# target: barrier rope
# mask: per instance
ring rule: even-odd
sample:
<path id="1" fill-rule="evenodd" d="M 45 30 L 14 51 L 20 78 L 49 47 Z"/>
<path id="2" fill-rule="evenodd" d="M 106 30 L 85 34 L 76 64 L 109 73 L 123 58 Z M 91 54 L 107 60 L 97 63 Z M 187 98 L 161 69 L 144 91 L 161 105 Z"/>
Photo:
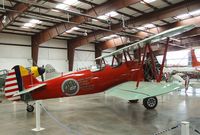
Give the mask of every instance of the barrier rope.
<path id="1" fill-rule="evenodd" d="M 73 130 L 65 125 L 55 118 L 52 114 L 48 112 L 46 108 L 41 104 L 40 105 L 50 118 L 57 123 L 60 127 L 64 129 L 68 132 L 77 134 L 78 135 L 82 135 L 78 132 Z"/>
<path id="2" fill-rule="evenodd" d="M 195 133 L 200 135 L 200 131 L 198 129 L 194 128 L 192 128 L 194 127 L 190 125 L 190 129 L 191 128 L 194 133 L 195 131 Z"/>
<path id="3" fill-rule="evenodd" d="M 172 127 L 158 132 L 153 134 L 154 135 L 158 135 L 163 134 L 167 132 L 171 131 L 181 126 L 181 124 L 177 124 L 177 125 Z"/>

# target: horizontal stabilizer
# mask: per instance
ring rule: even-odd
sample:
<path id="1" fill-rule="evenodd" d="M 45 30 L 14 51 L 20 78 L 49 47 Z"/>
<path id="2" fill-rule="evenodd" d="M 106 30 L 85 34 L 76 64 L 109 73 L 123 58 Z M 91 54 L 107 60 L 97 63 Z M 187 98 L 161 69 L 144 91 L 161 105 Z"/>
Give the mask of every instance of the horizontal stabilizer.
<path id="1" fill-rule="evenodd" d="M 176 90 L 180 88 L 180 85 L 173 83 L 167 83 L 163 82 L 159 83 L 155 82 L 140 82 L 140 85 L 137 89 L 136 87 L 136 83 L 138 82 L 131 81 L 123 83 L 111 88 L 106 91 L 106 95 L 118 97 L 126 100 L 130 100 L 143 99 L 149 97 L 157 96 L 171 92 Z"/>
<path id="2" fill-rule="evenodd" d="M 14 97 L 17 96 L 29 93 L 35 90 L 44 86 L 46 86 L 46 83 L 41 83 L 43 84 L 39 84 L 27 89 L 20 91 L 17 92 L 13 95 Z"/>

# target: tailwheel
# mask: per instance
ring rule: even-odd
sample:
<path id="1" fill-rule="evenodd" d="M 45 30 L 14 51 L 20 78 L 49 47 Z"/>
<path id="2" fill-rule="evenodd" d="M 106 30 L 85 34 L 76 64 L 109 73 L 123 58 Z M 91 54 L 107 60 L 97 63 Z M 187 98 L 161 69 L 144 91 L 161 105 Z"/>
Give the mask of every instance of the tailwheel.
<path id="1" fill-rule="evenodd" d="M 138 99 L 136 100 L 129 100 L 129 103 L 138 103 L 139 100 Z"/>
<path id="2" fill-rule="evenodd" d="M 32 105 L 27 105 L 27 109 L 26 107 L 27 112 L 33 112 L 34 110 L 34 106 Z"/>
<path id="3" fill-rule="evenodd" d="M 143 104 L 146 109 L 154 109 L 157 105 L 158 101 L 156 97 L 147 97 L 149 98 L 145 98 L 143 101 Z"/>

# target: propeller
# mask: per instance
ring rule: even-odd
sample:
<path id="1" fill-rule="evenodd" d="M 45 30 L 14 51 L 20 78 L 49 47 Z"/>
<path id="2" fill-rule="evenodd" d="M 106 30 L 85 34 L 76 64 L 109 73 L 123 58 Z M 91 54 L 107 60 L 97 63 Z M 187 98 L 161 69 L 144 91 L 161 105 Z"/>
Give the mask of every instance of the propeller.
<path id="1" fill-rule="evenodd" d="M 41 77 L 42 81 L 44 81 L 44 77 L 45 69 L 43 64 L 42 67 L 38 67 L 38 72 Z"/>

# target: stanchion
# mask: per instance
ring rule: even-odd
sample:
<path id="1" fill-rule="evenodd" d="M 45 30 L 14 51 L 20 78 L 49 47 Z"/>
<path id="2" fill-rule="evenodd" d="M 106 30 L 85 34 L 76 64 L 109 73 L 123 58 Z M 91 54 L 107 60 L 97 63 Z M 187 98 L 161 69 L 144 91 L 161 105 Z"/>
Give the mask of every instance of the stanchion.
<path id="1" fill-rule="evenodd" d="M 41 127 L 40 122 L 40 105 L 41 101 L 39 100 L 38 99 L 35 103 L 37 104 L 35 104 L 36 112 L 36 128 L 32 129 L 33 131 L 37 131 L 37 132 L 45 129 Z"/>
<path id="2" fill-rule="evenodd" d="M 189 135 L 189 122 L 183 121 L 181 123 L 181 135 Z"/>

